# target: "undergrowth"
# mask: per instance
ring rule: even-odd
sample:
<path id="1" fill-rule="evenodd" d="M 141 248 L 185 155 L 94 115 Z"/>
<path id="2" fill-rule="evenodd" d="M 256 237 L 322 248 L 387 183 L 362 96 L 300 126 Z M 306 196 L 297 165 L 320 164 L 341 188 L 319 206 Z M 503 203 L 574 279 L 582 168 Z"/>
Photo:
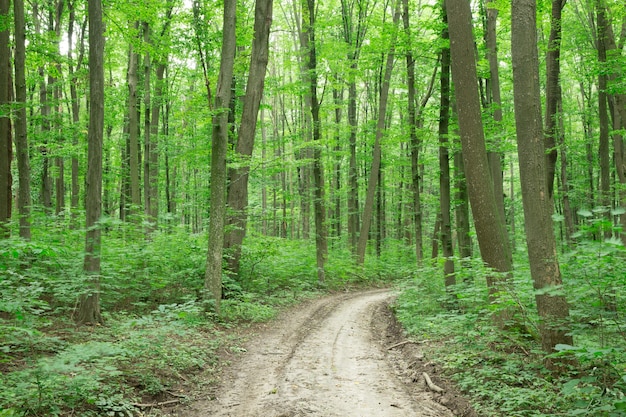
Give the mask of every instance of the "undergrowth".
<path id="1" fill-rule="evenodd" d="M 398 286 L 400 291 L 394 308 L 397 316 L 409 335 L 424 342 L 425 353 L 442 366 L 445 372 L 470 398 L 478 414 L 482 416 L 602 416 L 613 417 L 626 415 L 626 335 L 624 327 L 626 272 L 623 246 L 615 242 L 584 242 L 565 257 L 562 267 L 566 294 L 571 306 L 571 326 L 575 346 L 560 345 L 552 356 L 560 357 L 565 365 L 561 372 L 551 372 L 543 365 L 547 355 L 542 351 L 537 331 L 540 321 L 537 316 L 531 278 L 525 262 L 518 262 L 512 281 L 500 293 L 495 303 L 488 300 L 485 276 L 489 273 L 477 259 L 463 270 L 454 289 L 454 303 L 444 287 L 439 266 L 427 266 Z M 509 330 L 499 330 L 492 321 L 493 314 L 504 310 L 514 312 Z"/>
<path id="2" fill-rule="evenodd" d="M 272 319 L 281 308 L 325 292 L 370 285 L 407 275 L 409 267 L 390 255 L 370 259 L 365 268 L 357 268 L 349 251 L 335 250 L 329 259 L 325 283 L 317 283 L 314 243 L 259 236 L 249 236 L 244 244 L 240 276 L 235 279 L 224 274 L 224 298 L 220 317 L 205 312 L 200 296 L 203 290 L 207 235 L 193 235 L 181 228 L 152 234 L 150 239 L 144 239 L 139 226 L 104 220 L 101 303 L 105 322 L 102 326 L 76 327 L 72 319 L 78 296 L 84 287 L 85 277 L 82 272 L 84 233 L 49 223 L 34 229 L 33 241 L 27 242 L 15 237 L 0 242 L 0 417 L 53 416 L 135 416 L 147 406 L 171 401 L 182 402 L 193 399 L 193 393 L 212 381 L 220 364 L 220 352 L 239 352 L 242 341 L 233 330 L 251 323 Z"/>

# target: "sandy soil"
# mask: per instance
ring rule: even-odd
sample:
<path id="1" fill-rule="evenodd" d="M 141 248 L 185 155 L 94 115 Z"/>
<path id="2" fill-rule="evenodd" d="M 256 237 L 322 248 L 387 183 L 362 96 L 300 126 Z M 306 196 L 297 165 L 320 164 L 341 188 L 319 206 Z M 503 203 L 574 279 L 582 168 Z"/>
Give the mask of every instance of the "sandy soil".
<path id="1" fill-rule="evenodd" d="M 290 310 L 251 337 L 244 353 L 233 361 L 232 366 L 226 369 L 218 386 L 203 399 L 188 405 L 185 410 L 177 410 L 183 415 L 193 417 L 207 416 L 258 417 L 325 416 L 384 417 L 407 416 L 428 417 L 473 416 L 466 403 L 448 389 L 443 393 L 434 393 L 425 386 L 422 373 L 428 365 L 416 346 L 409 343 L 390 348 L 404 339 L 387 307 L 393 296 L 387 289 L 363 292 L 338 294 L 306 303 Z M 438 380 L 432 369 L 430 374 L 434 382 L 445 388 L 444 381 Z"/>

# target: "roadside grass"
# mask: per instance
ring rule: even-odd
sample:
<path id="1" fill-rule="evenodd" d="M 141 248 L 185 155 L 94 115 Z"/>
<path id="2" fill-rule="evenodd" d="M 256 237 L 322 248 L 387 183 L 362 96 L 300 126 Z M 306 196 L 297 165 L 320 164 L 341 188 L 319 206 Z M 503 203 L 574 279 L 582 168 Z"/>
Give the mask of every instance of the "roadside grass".
<path id="1" fill-rule="evenodd" d="M 356 268 L 349 251 L 335 250 L 328 261 L 327 280 L 322 284 L 317 282 L 313 243 L 258 236 L 249 236 L 244 245 L 240 278 L 236 280 L 224 275 L 225 296 L 220 317 L 205 311 L 199 297 L 204 285 L 204 268 L 207 241 L 205 235 L 191 235 L 175 228 L 166 233 L 155 233 L 150 240 L 137 238 L 141 233 L 131 225 L 111 222 L 103 239 L 101 294 L 104 325 L 76 327 L 71 317 L 85 278 L 82 274 L 82 233 L 60 227 L 57 232 L 38 235 L 28 242 L 13 238 L 0 241 L 0 417 L 53 416 L 118 416 L 159 415 L 158 406 L 193 400 L 194 393 L 211 384 L 224 362 L 220 358 L 241 350 L 243 328 L 253 323 L 269 320 L 285 307 L 328 292 L 380 285 L 407 274 L 407 266 L 390 255 L 369 260 L 365 268 Z"/>
<path id="2" fill-rule="evenodd" d="M 478 259 L 458 274 L 453 303 L 444 287 L 440 266 L 431 264 L 398 285 L 399 294 L 394 307 L 396 315 L 410 337 L 422 341 L 426 357 L 439 364 L 443 371 L 469 398 L 478 414 L 482 416 L 514 416 L 518 417 L 561 416 L 626 416 L 626 358 L 624 324 L 626 266 L 623 262 L 623 246 L 600 247 L 595 243 L 586 242 L 564 258 L 563 272 L 566 294 L 571 303 L 571 325 L 575 346 L 558 346 L 559 351 L 550 356 L 563 360 L 562 372 L 550 372 L 543 366 L 546 355 L 541 349 L 537 331 L 540 321 L 536 313 L 534 293 L 527 265 L 523 262 L 517 263 L 512 284 L 502 289 L 495 302 L 488 302 L 485 281 L 486 271 Z M 494 313 L 504 309 L 515 312 L 509 330 L 502 331 L 495 327 L 491 318 Z"/>

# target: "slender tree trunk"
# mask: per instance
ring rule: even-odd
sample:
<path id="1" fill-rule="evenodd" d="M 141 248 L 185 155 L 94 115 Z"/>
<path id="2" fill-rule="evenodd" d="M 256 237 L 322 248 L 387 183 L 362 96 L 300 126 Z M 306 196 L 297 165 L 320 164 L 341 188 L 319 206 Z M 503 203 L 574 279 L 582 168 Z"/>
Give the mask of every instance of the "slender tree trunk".
<path id="1" fill-rule="evenodd" d="M 86 231 L 85 252 L 83 270 L 89 278 L 86 290 L 80 297 L 75 317 L 77 324 L 94 324 L 103 322 L 100 310 L 100 278 L 101 230 L 97 223 L 101 215 L 102 175 L 102 157 L 104 118 L 104 68 L 103 64 L 104 48 L 104 26 L 102 20 L 102 5 L 101 0 L 90 0 L 88 4 L 89 26 L 89 77 L 90 93 L 89 97 L 88 158 L 88 167 L 86 187 Z"/>
<path id="2" fill-rule="evenodd" d="M 225 235 L 224 249 L 230 251 L 228 259 L 228 272 L 234 275 L 238 275 L 240 266 L 241 248 L 247 228 L 248 187 L 250 167 L 249 163 L 253 151 L 258 115 L 261 101 L 263 96 L 264 84 L 269 56 L 269 36 L 273 12 L 273 0 L 255 0 L 255 11 L 254 36 L 250 61 L 250 67 L 243 107 L 241 123 L 237 133 L 238 134 L 236 147 L 237 159 L 243 162 L 239 167 L 229 169 L 229 181 L 227 204 L 231 213 L 227 220 L 230 231 Z"/>
<path id="3" fill-rule="evenodd" d="M 222 294 L 222 263 L 224 240 L 224 230 L 226 211 L 226 182 L 227 178 L 226 165 L 226 157 L 229 131 L 228 126 L 229 113 L 228 108 L 230 101 L 236 46 L 236 0 L 225 0 L 224 5 L 222 46 L 219 75 L 217 89 L 215 96 L 215 114 L 213 119 L 211 167 L 210 213 L 209 222 L 209 238 L 205 278 L 206 298 L 211 297 L 214 304 L 215 311 L 219 316 Z"/>
<path id="4" fill-rule="evenodd" d="M 359 213 L 359 195 L 357 161 L 357 87 L 356 74 L 361 46 L 367 31 L 367 22 L 368 14 L 371 13 L 369 0 L 356 0 L 358 13 L 357 17 L 353 15 L 354 3 L 347 0 L 342 0 L 341 5 L 344 40 L 349 48 L 347 55 L 350 69 L 347 76 L 348 82 L 348 109 L 349 143 L 348 190 L 347 202 L 348 232 L 351 251 L 356 253 L 358 238 L 358 232 L 360 228 Z"/>
<path id="5" fill-rule="evenodd" d="M 128 133 L 129 137 L 128 146 L 128 161 L 129 175 L 130 197 L 130 214 L 136 214 L 141 205 L 139 183 L 140 178 L 139 167 L 139 141 L 138 137 L 140 129 L 139 124 L 138 80 L 138 66 L 139 57 L 137 52 L 135 52 L 135 48 L 131 43 L 130 48 L 128 68 L 128 88 L 129 92 L 128 107 Z M 134 23 L 134 31 L 138 30 L 139 21 Z"/>
<path id="6" fill-rule="evenodd" d="M 365 202 L 363 212 L 363 218 L 357 246 L 357 265 L 364 265 L 366 249 L 373 211 L 375 194 L 376 188 L 378 184 L 378 177 L 381 161 L 381 146 L 380 142 L 384 132 L 390 81 L 393 68 L 393 64 L 395 55 L 395 46 L 397 33 L 397 29 L 400 17 L 400 2 L 398 0 L 394 7 L 394 16 L 393 18 L 394 30 L 391 42 L 390 50 L 387 56 L 384 75 L 381 88 L 375 140 L 373 149 L 372 164 L 370 169 Z"/>
<path id="7" fill-rule="evenodd" d="M 546 179 L 548 186 L 549 199 L 553 197 L 554 189 L 554 180 L 556 173 L 556 165 L 558 153 L 557 145 L 558 125 L 558 120 L 559 116 L 557 112 L 560 95 L 560 60 L 561 38 L 561 20 L 562 10 L 567 0 L 552 0 L 551 20 L 551 25 L 546 58 L 546 105 L 545 128 L 545 136 L 544 140 L 547 160 L 546 163 Z"/>
<path id="8" fill-rule="evenodd" d="M 8 110 L 10 103 L 10 93 L 12 86 L 10 75 L 10 58 L 9 25 L 3 22 L 8 22 L 10 18 L 9 14 L 10 10 L 10 0 L 0 0 L 0 18 L 3 23 L 0 33 L 0 238 L 10 236 L 10 230 L 7 224 L 11 219 L 12 203 L 12 177 L 11 172 L 12 150 L 12 132 L 10 116 Z"/>
<path id="9" fill-rule="evenodd" d="M 317 71 L 317 53 L 315 31 L 315 17 L 316 13 L 315 4 L 315 0 L 307 0 L 306 4 L 307 8 L 303 14 L 309 21 L 304 20 L 303 27 L 305 34 L 308 38 L 308 57 L 305 59 L 307 63 L 310 85 L 309 96 L 312 122 L 314 147 L 313 152 L 314 209 L 315 229 L 316 254 L 317 272 L 318 282 L 322 284 L 325 280 L 325 265 L 327 254 L 327 234 L 325 206 L 323 170 L 321 156 L 321 145 L 319 145 L 321 137 L 320 104 L 317 95 L 318 80 Z"/>
<path id="10" fill-rule="evenodd" d="M 447 0 L 448 23 L 450 36 L 451 64 L 452 78 L 454 83 L 461 142 L 469 195 L 481 255 L 485 263 L 497 272 L 501 273 L 500 277 L 489 274 L 486 280 L 491 294 L 505 289 L 498 286 L 502 281 L 501 275 L 508 276 L 512 268 L 512 258 L 505 226 L 497 205 L 490 168 L 487 157 L 481 114 L 471 20 L 471 12 L 469 3 L 463 0 Z M 506 312 L 493 317 L 499 326 L 505 326 Z"/>
<path id="11" fill-rule="evenodd" d="M 563 213 L 565 225 L 565 239 L 568 245 L 570 243 L 575 230 L 573 214 L 569 197 L 569 193 L 570 189 L 567 170 L 567 165 L 568 161 L 567 156 L 567 149 L 565 145 L 563 122 L 563 117 L 559 118 L 560 127 L 558 136 L 559 144 L 560 166 L 561 194 L 563 209 Z M 558 111 L 562 113 L 562 100 L 559 100 L 559 104 Z"/>
<path id="12" fill-rule="evenodd" d="M 451 212 L 451 196 L 449 154 L 448 149 L 449 145 L 448 132 L 449 134 L 450 104 L 450 48 L 444 47 L 441 52 L 440 94 L 439 127 L 438 131 L 439 141 L 439 177 L 441 224 L 441 241 L 444 260 L 444 279 L 447 290 L 451 292 L 451 288 L 456 284 L 453 254 L 452 232 L 450 210 Z M 447 14 L 445 6 L 442 6 L 442 13 L 444 29 L 442 31 L 441 38 L 445 42 L 449 39 L 447 25 Z"/>
<path id="13" fill-rule="evenodd" d="M 26 102 L 25 59 L 25 21 L 24 0 L 13 0 L 15 29 L 14 35 L 15 39 L 15 58 L 14 62 L 15 70 L 15 96 L 16 101 L 15 124 L 15 144 L 17 159 L 19 180 L 18 201 L 19 223 L 20 237 L 27 240 L 31 239 L 31 225 L 30 221 L 31 201 L 31 176 L 29 150 L 27 135 Z"/>
<path id="14" fill-rule="evenodd" d="M 496 132 L 500 132 L 503 117 L 499 75 L 499 64 L 497 42 L 497 28 L 498 8 L 487 7 L 487 22 L 486 41 L 488 49 L 488 55 L 490 79 L 488 84 L 489 88 L 489 100 Z M 491 139 L 491 150 L 488 151 L 488 160 L 490 165 L 494 187 L 494 193 L 499 211 L 503 221 L 505 221 L 504 202 L 503 171 L 503 154 L 498 150 L 502 147 L 501 140 L 496 137 Z"/>
<path id="15" fill-rule="evenodd" d="M 407 81 L 408 93 L 408 118 L 410 142 L 409 142 L 411 161 L 411 181 L 413 196 L 413 209 L 415 241 L 415 250 L 418 267 L 421 266 L 423 260 L 422 215 L 420 188 L 419 159 L 419 154 L 421 146 L 421 142 L 417 134 L 418 123 L 415 105 L 416 104 L 415 81 L 415 61 L 412 52 L 411 43 L 410 16 L 408 0 L 403 0 L 403 24 L 405 35 L 409 40 L 409 46 L 406 53 Z"/>
<path id="16" fill-rule="evenodd" d="M 68 35 L 68 50 L 67 54 L 70 95 L 72 120 L 73 127 L 71 131 L 72 133 L 72 144 L 74 149 L 78 149 L 80 117 L 80 102 L 76 88 L 77 78 L 76 73 L 81 70 L 84 52 L 84 39 L 87 19 L 85 19 L 81 29 L 79 44 L 79 55 L 76 61 L 76 68 L 74 68 L 73 49 L 74 28 L 75 20 L 75 5 L 74 1 L 68 1 L 69 14 Z M 70 223 L 72 228 L 76 227 L 76 217 L 78 213 L 80 187 L 79 182 L 79 161 L 76 152 L 73 151 L 71 159 L 71 189 L 70 206 L 72 222 Z"/>
<path id="17" fill-rule="evenodd" d="M 552 201 L 547 190 L 544 136 L 542 126 L 536 29 L 536 6 L 534 0 L 512 0 L 512 51 L 514 86 L 514 98 L 518 151 L 527 242 L 531 274 L 536 292 L 537 309 L 542 320 L 540 328 L 543 349 L 547 352 L 552 352 L 557 344 L 572 344 L 572 338 L 569 334 L 569 309 L 565 296 L 559 293 L 562 284 L 556 250 L 556 245 L 552 220 Z"/>

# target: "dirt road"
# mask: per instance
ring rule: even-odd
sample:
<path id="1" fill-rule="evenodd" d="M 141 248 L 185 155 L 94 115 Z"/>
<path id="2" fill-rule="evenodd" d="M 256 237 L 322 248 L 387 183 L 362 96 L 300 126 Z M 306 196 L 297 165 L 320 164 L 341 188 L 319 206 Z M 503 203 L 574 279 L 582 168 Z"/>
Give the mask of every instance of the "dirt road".
<path id="1" fill-rule="evenodd" d="M 288 312 L 251 339 L 247 346 L 247 352 L 240 356 L 225 373 L 217 391 L 211 394 L 209 399 L 195 403 L 185 416 L 276 417 L 307 416 L 376 417 L 414 416 L 421 417 L 445 417 L 454 415 L 449 410 L 433 400 L 433 395 L 420 384 L 402 376 L 383 343 L 380 326 L 376 324 L 377 310 L 385 309 L 392 295 L 388 290 L 341 294 L 310 302 Z"/>

